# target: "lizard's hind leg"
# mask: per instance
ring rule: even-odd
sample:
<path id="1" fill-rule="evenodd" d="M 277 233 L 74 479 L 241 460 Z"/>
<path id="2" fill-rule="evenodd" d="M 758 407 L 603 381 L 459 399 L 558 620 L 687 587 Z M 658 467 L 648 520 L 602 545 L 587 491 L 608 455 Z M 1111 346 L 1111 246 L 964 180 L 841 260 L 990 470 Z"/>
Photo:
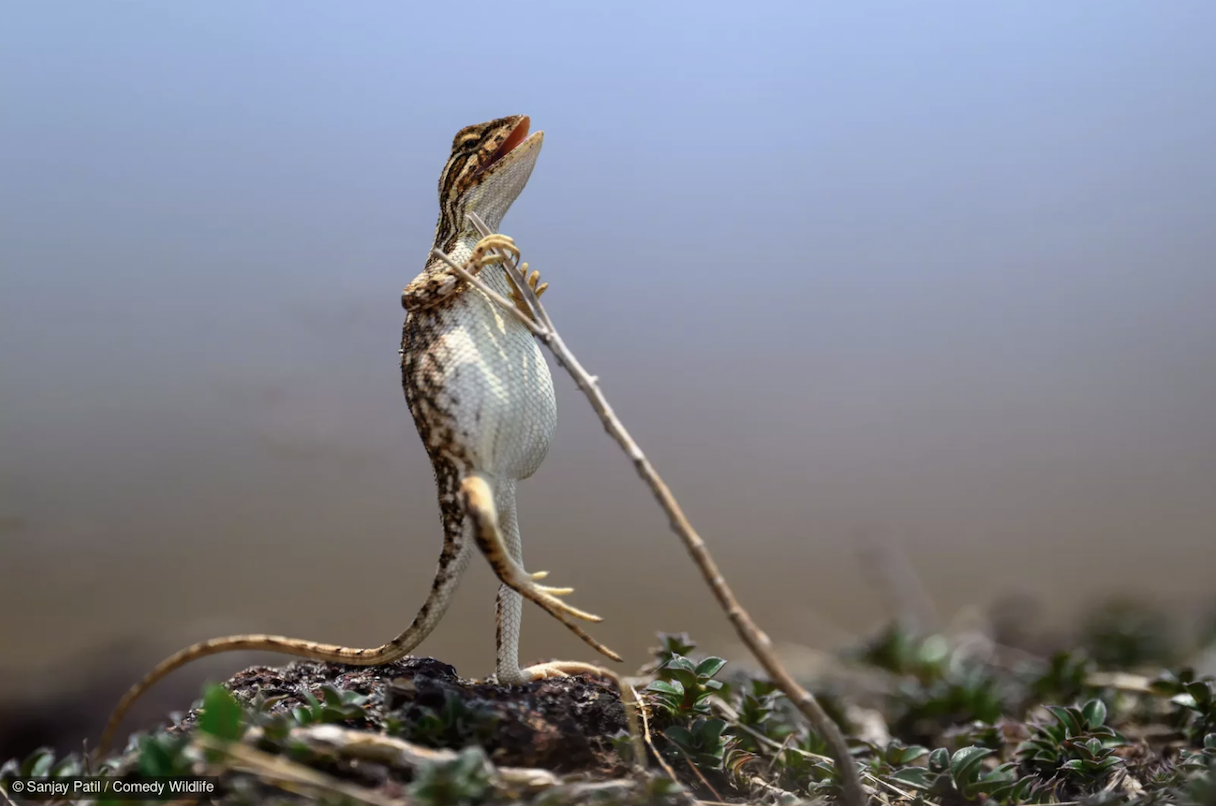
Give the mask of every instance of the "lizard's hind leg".
<path id="1" fill-rule="evenodd" d="M 507 544 L 500 524 L 494 494 L 489 481 L 480 474 L 473 474 L 463 480 L 461 490 L 467 512 L 472 522 L 475 540 L 501 582 L 512 590 L 534 602 L 603 655 L 618 661 L 621 657 L 594 639 L 571 619 L 576 618 L 594 622 L 602 621 L 600 617 L 575 608 L 556 598 L 571 592 L 571 588 L 556 588 L 538 584 L 537 580 L 544 578 L 548 572 L 528 573 L 516 558 L 519 553 L 518 546 Z M 500 612 L 500 617 L 508 616 L 507 621 L 499 626 L 506 633 L 500 636 L 498 669 L 501 683 L 515 683 L 532 677 L 551 676 L 538 667 L 535 675 L 523 676 L 518 670 L 519 616 Z M 591 667 L 587 664 L 544 664 L 545 667 L 569 666 L 571 671 L 588 671 Z M 501 609 L 512 609 L 511 602 L 500 594 L 499 605 Z M 507 515 L 509 527 L 514 527 L 514 508 Z M 518 541 L 517 531 L 512 537 L 512 544 Z"/>

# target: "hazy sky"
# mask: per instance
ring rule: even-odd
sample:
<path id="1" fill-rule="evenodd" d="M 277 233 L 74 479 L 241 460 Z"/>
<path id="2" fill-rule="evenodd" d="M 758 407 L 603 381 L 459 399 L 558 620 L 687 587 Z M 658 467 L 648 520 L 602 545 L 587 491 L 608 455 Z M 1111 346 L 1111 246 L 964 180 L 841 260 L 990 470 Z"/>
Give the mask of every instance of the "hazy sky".
<path id="1" fill-rule="evenodd" d="M 881 614 L 853 553 L 862 535 L 902 545 L 945 613 L 1011 590 L 1030 590 L 1066 610 L 1118 588 L 1147 592 L 1179 605 L 1203 599 L 1216 569 L 1216 5 L 1209 2 L 672 3 L 0 2 L 0 667 L 57 639 L 94 644 L 133 632 L 201 639 L 214 629 L 269 630 L 329 641 L 379 643 L 408 623 L 428 586 L 441 538 L 430 470 L 401 395 L 397 362 L 401 288 L 421 270 L 437 219 L 436 181 L 455 130 L 496 116 L 526 112 L 547 139 L 532 181 L 502 226 L 552 285 L 544 300 L 563 333 L 675 490 L 744 598 L 776 640 L 825 642 L 824 625 L 867 630 Z M 653 629 L 693 629 L 708 643 L 730 640 L 661 514 L 566 377 L 557 377 L 562 420 L 546 465 L 520 489 L 527 564 L 577 588 L 572 602 L 606 617 L 595 633 L 637 663 Z M 482 562 L 427 650 L 476 675 L 492 667 L 492 588 Z M 588 656 L 584 647 L 532 607 L 525 618 L 525 657 Z"/>

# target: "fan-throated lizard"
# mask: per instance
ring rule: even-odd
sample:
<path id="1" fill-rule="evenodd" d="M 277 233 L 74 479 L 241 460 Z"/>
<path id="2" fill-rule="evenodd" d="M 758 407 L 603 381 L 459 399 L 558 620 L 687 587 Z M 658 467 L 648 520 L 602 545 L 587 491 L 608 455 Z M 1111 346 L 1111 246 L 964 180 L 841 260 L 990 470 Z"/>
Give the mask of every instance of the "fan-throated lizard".
<path id="1" fill-rule="evenodd" d="M 518 684 L 531 679 L 597 670 L 591 663 L 555 662 L 520 668 L 518 654 L 523 596 L 531 599 L 608 658 L 621 658 L 589 636 L 570 619 L 601 620 L 556 598 L 572 590 L 538 585 L 545 572 L 530 574 L 524 570 L 515 503 L 515 482 L 533 475 L 545 457 L 556 426 L 556 401 L 550 371 L 531 332 L 483 293 L 465 282 L 433 256 L 422 273 L 403 290 L 401 303 L 407 312 L 400 349 L 402 381 L 409 408 L 434 469 L 444 532 L 443 546 L 431 591 L 409 627 L 390 642 L 376 648 L 352 648 L 280 636 L 256 634 L 231 636 L 197 643 L 167 658 L 126 693 L 112 714 L 98 748 L 104 754 L 124 714 L 143 692 L 174 670 L 196 658 L 237 650 L 274 651 L 305 658 L 366 666 L 388 663 L 407 655 L 431 632 L 443 615 L 477 544 L 502 582 L 497 597 L 496 676 L 499 684 Z M 543 131 L 529 135 L 530 118 L 518 115 L 466 127 L 458 132 L 439 181 L 440 215 L 433 244 L 492 289 L 525 307 L 502 265 L 502 251 L 518 255 L 511 239 L 496 234 L 481 240 L 466 214 L 474 211 L 494 231 L 529 179 L 543 142 Z M 527 282 L 538 294 L 544 290 L 535 271 Z"/>

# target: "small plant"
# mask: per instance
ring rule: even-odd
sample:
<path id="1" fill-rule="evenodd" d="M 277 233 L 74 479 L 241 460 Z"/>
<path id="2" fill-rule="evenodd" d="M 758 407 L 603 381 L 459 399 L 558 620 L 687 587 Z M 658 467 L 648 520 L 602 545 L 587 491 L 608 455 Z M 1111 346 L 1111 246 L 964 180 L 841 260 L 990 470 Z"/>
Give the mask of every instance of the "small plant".
<path id="1" fill-rule="evenodd" d="M 391 718 L 386 726 L 388 733 L 432 747 L 463 747 L 472 741 L 484 739 L 493 733 L 495 721 L 489 714 L 470 708 L 457 692 L 445 689 L 443 705 L 437 709 L 426 706 L 420 707 L 418 717 L 412 722 L 403 721 L 398 718 Z"/>
<path id="2" fill-rule="evenodd" d="M 0 766 L 0 784 L 7 788 L 15 777 L 63 777 L 80 775 L 83 770 L 81 759 L 77 754 L 71 754 L 57 761 L 54 751 L 48 747 L 42 747 L 35 750 L 20 762 L 15 759 L 11 759 Z"/>
<path id="3" fill-rule="evenodd" d="M 1195 772 L 1203 772 L 1216 771 L 1216 732 L 1204 737 L 1199 751 L 1183 750 L 1180 756 L 1179 766 L 1185 770 Z"/>
<path id="4" fill-rule="evenodd" d="M 691 638 L 687 632 L 671 634 L 659 632 L 660 646 L 651 650 L 655 657 L 659 667 L 663 666 L 674 656 L 686 656 L 696 647 L 696 643 Z"/>
<path id="5" fill-rule="evenodd" d="M 721 769 L 731 740 L 722 735 L 727 726 L 726 720 L 700 717 L 694 720 L 690 726 L 673 725 L 663 730 L 663 735 L 680 750 L 672 755 L 686 755 L 693 764 L 704 769 Z"/>
<path id="6" fill-rule="evenodd" d="M 820 735 L 808 729 L 804 729 L 796 741 L 786 743 L 786 747 L 777 754 L 776 763 L 779 770 L 778 785 L 785 790 L 805 793 L 814 797 L 822 797 L 834 792 L 839 783 L 839 776 L 834 765 L 826 754 L 828 744 Z"/>
<path id="7" fill-rule="evenodd" d="M 1053 653 L 1039 669 L 1027 669 L 1028 676 L 1027 691 L 1030 705 L 1046 701 L 1067 702 L 1078 701 L 1094 691 L 1086 682 L 1087 678 L 1095 669 L 1095 663 L 1082 651 L 1061 651 Z"/>
<path id="8" fill-rule="evenodd" d="M 365 714 L 363 706 L 369 697 L 352 691 L 344 690 L 340 691 L 330 686 L 324 686 L 320 689 L 323 700 L 318 700 L 311 692 L 305 695 L 306 705 L 293 708 L 292 713 L 296 723 L 302 726 L 316 724 L 328 724 L 345 722 L 349 720 L 364 718 Z"/>
<path id="9" fill-rule="evenodd" d="M 617 756 L 623 764 L 628 764 L 633 761 L 634 751 L 632 736 L 628 730 L 623 729 L 604 737 L 607 744 Z"/>
<path id="10" fill-rule="evenodd" d="M 470 747 L 461 751 L 455 759 L 445 762 L 428 763 L 419 768 L 408 792 L 421 803 L 431 806 L 466 806 L 479 803 L 486 799 L 491 790 L 491 768 L 483 750 L 478 747 Z"/>
<path id="11" fill-rule="evenodd" d="M 923 743 L 935 742 L 943 731 L 953 725 L 974 721 L 993 723 L 1005 713 L 1006 704 L 996 677 L 979 662 L 952 648 L 943 635 L 918 636 L 896 621 L 871 641 L 856 655 L 861 661 L 901 677 L 891 695 L 892 716 L 891 727 L 893 734 L 908 742 Z"/>
<path id="12" fill-rule="evenodd" d="M 189 741 L 188 737 L 176 737 L 165 735 L 148 735 L 140 738 L 139 747 L 138 770 L 143 777 L 180 777 L 190 775 L 192 764 L 185 754 Z"/>
<path id="13" fill-rule="evenodd" d="M 1141 603 L 1128 600 L 1113 600 L 1089 614 L 1082 628 L 1080 644 L 1102 669 L 1133 669 L 1148 665 L 1172 664 L 1177 653 L 1172 631 L 1172 620 L 1160 609 Z"/>
<path id="14" fill-rule="evenodd" d="M 998 680 L 982 667 L 967 663 L 961 663 L 946 671 L 943 677 L 928 683 L 913 680 L 905 681 L 898 685 L 894 694 L 892 732 L 908 741 L 928 743 L 937 739 L 946 727 L 962 723 L 972 722 L 995 723 L 1006 710 Z"/>
<path id="15" fill-rule="evenodd" d="M 950 657 L 949 643 L 945 637 L 940 635 L 920 636 L 909 629 L 901 622 L 895 621 L 876 636 L 861 647 L 855 656 L 862 662 L 897 675 L 914 677 L 924 683 L 941 679 L 945 675 Z"/>
<path id="16" fill-rule="evenodd" d="M 873 756 L 869 764 L 870 772 L 875 775 L 890 775 L 896 771 L 928 755 L 930 751 L 926 748 L 918 745 L 906 746 L 897 739 L 893 739 L 886 747 L 869 746 Z"/>
<path id="17" fill-rule="evenodd" d="M 761 743 L 752 733 L 756 733 L 778 742 L 783 740 L 795 730 L 794 726 L 786 720 L 771 718 L 777 710 L 778 700 L 783 696 L 771 681 L 754 679 L 750 683 L 750 691 L 745 692 L 741 698 L 738 706 L 737 727 L 730 732 L 737 738 L 739 749 L 754 753 L 761 751 Z"/>
<path id="18" fill-rule="evenodd" d="M 683 793 L 684 789 L 681 784 L 662 775 L 649 775 L 644 778 L 639 804 L 659 804 L 672 802 L 675 798 Z"/>
<path id="19" fill-rule="evenodd" d="M 1114 768 L 1122 764 L 1122 759 L 1115 754 L 1116 749 L 1127 745 L 1125 738 L 1105 724 L 1107 709 L 1102 700 L 1094 699 L 1079 707 L 1047 706 L 1053 722 L 1035 725 L 1031 737 L 1020 745 L 1016 751 L 1019 759 L 1026 767 L 1050 776 L 1058 776 L 1079 786 L 1093 785 L 1104 781 Z"/>
<path id="20" fill-rule="evenodd" d="M 1192 669 L 1184 668 L 1176 673 L 1167 671 L 1158 676 L 1149 686 L 1155 692 L 1169 697 L 1171 703 L 1180 708 L 1181 712 L 1176 720 L 1186 733 L 1193 744 L 1197 747 L 1208 734 L 1216 730 L 1216 681 L 1209 677 L 1196 678 Z"/>
<path id="21" fill-rule="evenodd" d="M 242 736 L 246 728 L 245 718 L 241 706 L 229 691 L 224 686 L 212 684 L 206 687 L 204 694 L 203 707 L 198 716 L 198 730 L 225 741 L 238 741 Z"/>
<path id="22" fill-rule="evenodd" d="M 1011 762 L 989 769 L 983 764 L 994 752 L 987 748 L 969 746 L 960 749 L 951 754 L 944 748 L 939 748 L 930 753 L 925 767 L 908 766 L 894 772 L 889 777 L 897 782 L 946 801 L 957 801 L 960 797 L 969 802 L 985 799 L 1001 803 L 1037 803 L 1050 793 L 1033 778 L 1018 778 L 1016 771 L 1017 765 Z"/>
<path id="23" fill-rule="evenodd" d="M 657 670 L 658 678 L 646 688 L 651 704 L 673 717 L 710 716 L 709 696 L 722 689 L 723 683 L 712 678 L 727 664 L 723 658 L 709 657 L 696 664 L 682 655 L 674 654 Z"/>

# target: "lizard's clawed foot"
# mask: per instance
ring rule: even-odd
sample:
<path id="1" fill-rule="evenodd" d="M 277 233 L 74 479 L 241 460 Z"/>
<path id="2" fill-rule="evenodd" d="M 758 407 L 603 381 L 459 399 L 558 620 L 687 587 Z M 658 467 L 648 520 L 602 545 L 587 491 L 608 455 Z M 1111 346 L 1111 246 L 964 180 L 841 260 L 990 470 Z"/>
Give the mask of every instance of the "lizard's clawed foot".
<path id="1" fill-rule="evenodd" d="M 494 263 L 500 263 L 506 258 L 503 254 L 491 250 L 501 250 L 508 253 L 512 259 L 517 261 L 520 254 L 511 237 L 497 233 L 483 237 L 475 246 L 473 252 L 463 268 L 471 272 L 478 271 L 486 265 Z"/>
<path id="2" fill-rule="evenodd" d="M 536 587 L 554 596 L 567 595 L 575 590 L 571 587 L 556 588 L 544 586 L 538 586 Z M 533 580 L 538 580 L 548 577 L 549 571 L 540 571 L 538 572 L 533 572 L 527 575 Z"/>
<path id="3" fill-rule="evenodd" d="M 519 266 L 520 271 L 525 277 L 528 285 L 535 294 L 538 299 L 548 287 L 548 283 L 539 283 L 540 275 L 539 271 L 532 271 L 529 276 L 527 263 L 524 263 Z M 513 301 L 518 309 L 527 316 L 531 317 L 531 313 L 524 299 L 520 289 L 516 288 L 513 281 L 511 297 Z"/>
<path id="4" fill-rule="evenodd" d="M 573 592 L 573 587 L 553 587 L 536 584 L 536 580 L 546 578 L 548 571 L 531 573 L 527 572 L 509 558 L 504 558 L 506 567 L 506 577 L 503 582 L 526 598 L 530 599 L 552 613 L 556 610 L 569 616 L 591 622 L 601 622 L 603 617 L 588 613 L 565 603 L 556 597 L 567 595 Z"/>
<path id="5" fill-rule="evenodd" d="M 588 635 L 573 619 L 599 623 L 603 618 L 567 604 L 556 597 L 572 593 L 572 588 L 558 588 L 540 585 L 536 580 L 546 578 L 547 572 L 529 573 L 509 555 L 501 537 L 492 491 L 485 479 L 476 474 L 463 479 L 461 486 L 466 511 L 473 519 L 476 543 L 502 583 L 536 604 L 563 623 L 569 629 L 602 654 L 620 662 L 620 656 Z"/>
<path id="6" fill-rule="evenodd" d="M 529 681 L 548 679 L 581 674 L 587 674 L 608 679 L 619 684 L 619 678 L 609 670 L 595 665 L 581 662 L 552 661 L 527 667 L 521 670 L 521 674 Z"/>

